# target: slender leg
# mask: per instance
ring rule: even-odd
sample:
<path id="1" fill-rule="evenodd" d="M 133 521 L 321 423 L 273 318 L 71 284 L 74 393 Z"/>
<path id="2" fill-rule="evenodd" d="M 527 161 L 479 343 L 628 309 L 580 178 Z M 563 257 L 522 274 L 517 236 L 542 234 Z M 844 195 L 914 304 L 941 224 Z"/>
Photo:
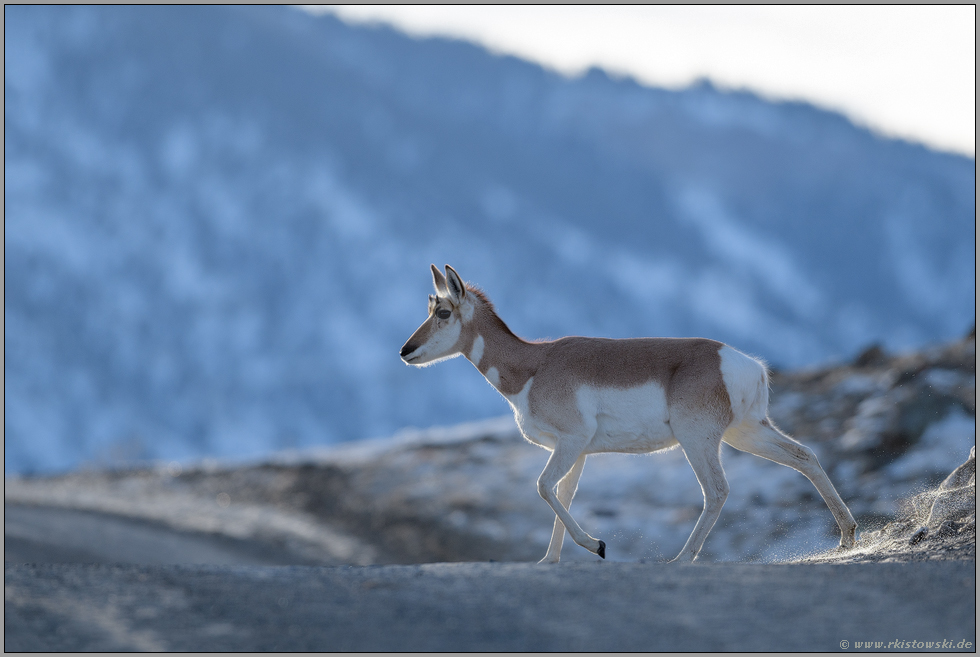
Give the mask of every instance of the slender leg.
<path id="1" fill-rule="evenodd" d="M 557 492 L 559 502 L 568 510 L 574 497 L 584 466 L 587 455 L 583 453 L 576 461 L 569 473 L 559 481 Z M 565 526 L 556 514 L 552 537 L 546 556 L 538 563 L 556 563 L 560 561 L 560 554 L 565 533 Z"/>
<path id="2" fill-rule="evenodd" d="M 706 436 L 703 427 L 690 427 L 678 426 L 672 421 L 672 427 L 701 486 L 704 498 L 703 510 L 686 544 L 672 562 L 693 562 L 698 555 L 710 531 L 716 522 L 729 493 L 729 487 L 722 467 L 720 455 L 720 442 L 721 428 L 711 430 Z"/>
<path id="3" fill-rule="evenodd" d="M 559 437 L 556 441 L 556 446 L 538 480 L 538 492 L 553 509 L 558 519 L 567 529 L 573 540 L 579 545 L 603 558 L 605 554 L 605 543 L 590 536 L 582 529 L 560 502 L 555 490 L 556 486 L 571 470 L 583 452 L 587 439 L 579 439 L 570 435 Z"/>
<path id="4" fill-rule="evenodd" d="M 854 547 L 857 525 L 852 515 L 821 466 L 812 450 L 779 431 L 767 417 L 759 422 L 748 421 L 727 431 L 723 439 L 735 448 L 795 469 L 805 475 L 814 485 L 834 516 L 841 532 L 840 546 L 847 548 Z"/>

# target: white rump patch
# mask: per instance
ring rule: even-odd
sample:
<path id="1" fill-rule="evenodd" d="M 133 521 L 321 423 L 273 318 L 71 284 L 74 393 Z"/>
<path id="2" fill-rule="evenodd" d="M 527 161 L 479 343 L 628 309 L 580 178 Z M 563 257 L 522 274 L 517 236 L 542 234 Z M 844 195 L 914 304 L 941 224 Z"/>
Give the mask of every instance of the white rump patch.
<path id="1" fill-rule="evenodd" d="M 768 378 L 765 364 L 726 345 L 720 348 L 719 353 L 721 359 L 720 370 L 732 405 L 733 425 L 738 425 L 746 419 L 762 420 L 767 416 L 769 399 Z"/>

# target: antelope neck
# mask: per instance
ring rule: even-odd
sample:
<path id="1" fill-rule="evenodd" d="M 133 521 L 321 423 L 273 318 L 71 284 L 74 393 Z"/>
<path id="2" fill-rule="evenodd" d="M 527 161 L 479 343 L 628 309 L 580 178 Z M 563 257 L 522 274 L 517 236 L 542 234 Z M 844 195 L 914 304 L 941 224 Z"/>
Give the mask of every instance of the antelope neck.
<path id="1" fill-rule="evenodd" d="M 515 336 L 486 323 L 480 322 L 476 329 L 476 335 L 466 356 L 498 391 L 506 395 L 516 394 L 535 373 L 540 359 L 540 345 L 526 342 Z"/>

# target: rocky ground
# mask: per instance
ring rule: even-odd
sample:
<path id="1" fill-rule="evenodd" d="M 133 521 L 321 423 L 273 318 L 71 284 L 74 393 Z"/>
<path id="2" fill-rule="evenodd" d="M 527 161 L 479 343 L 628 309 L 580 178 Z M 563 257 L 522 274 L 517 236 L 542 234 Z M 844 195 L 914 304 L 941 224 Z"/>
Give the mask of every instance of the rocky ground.
<path id="1" fill-rule="evenodd" d="M 510 417 L 451 428 L 407 431 L 390 438 L 309 451 L 277 454 L 259 463 L 160 464 L 109 471 L 82 471 L 54 477 L 6 477 L 5 504 L 106 513 L 175 529 L 274 546 L 295 563 L 358 564 L 536 560 L 544 554 L 554 517 L 536 492 L 535 481 L 548 455 L 520 438 Z M 724 462 L 732 493 L 702 552 L 701 561 L 902 560 L 975 558 L 975 460 L 967 459 L 975 445 L 975 338 L 912 353 L 893 356 L 871 347 L 852 363 L 800 372 L 773 372 L 772 417 L 779 426 L 813 449 L 862 527 L 859 550 L 843 553 L 833 550 L 838 540 L 833 518 L 809 482 L 795 471 L 725 447 Z M 584 528 L 607 543 L 609 560 L 651 562 L 671 559 L 684 543 L 702 507 L 701 490 L 680 449 L 649 456 L 598 455 L 589 459 L 572 511 Z M 592 561 L 595 557 L 566 540 L 563 561 Z"/>

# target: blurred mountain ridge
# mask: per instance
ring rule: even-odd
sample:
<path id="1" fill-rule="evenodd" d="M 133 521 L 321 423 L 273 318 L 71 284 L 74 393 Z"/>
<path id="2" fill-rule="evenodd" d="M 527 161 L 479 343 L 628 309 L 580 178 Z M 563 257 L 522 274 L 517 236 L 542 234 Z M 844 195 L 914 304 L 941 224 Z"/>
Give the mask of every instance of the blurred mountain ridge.
<path id="1" fill-rule="evenodd" d="M 39 471 L 142 458 L 254 455 L 273 449 L 387 435 L 401 427 L 446 424 L 506 413 L 506 404 L 461 360 L 420 371 L 403 366 L 396 351 L 423 318 L 429 263 L 449 263 L 486 290 L 511 328 L 524 337 L 698 335 L 720 339 L 784 368 L 840 360 L 877 341 L 894 351 L 960 336 L 975 316 L 975 160 L 876 136 L 840 115 L 800 103 L 777 103 L 703 83 L 678 91 L 648 88 L 595 69 L 574 80 L 458 40 L 410 38 L 386 27 L 361 27 L 283 7 L 10 7 L 5 12 L 5 471 Z"/>

